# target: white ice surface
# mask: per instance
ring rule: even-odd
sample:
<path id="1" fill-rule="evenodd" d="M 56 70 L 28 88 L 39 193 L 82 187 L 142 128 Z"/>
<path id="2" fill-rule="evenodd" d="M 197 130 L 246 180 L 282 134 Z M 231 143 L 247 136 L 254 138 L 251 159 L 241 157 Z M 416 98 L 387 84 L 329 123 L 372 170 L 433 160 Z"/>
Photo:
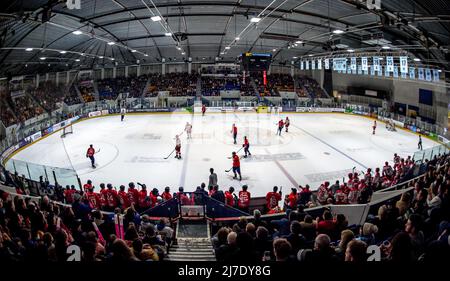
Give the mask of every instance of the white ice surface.
<path id="1" fill-rule="evenodd" d="M 354 167 L 359 171 L 369 167 L 381 167 L 385 160 L 392 161 L 394 151 L 403 157 L 411 155 L 417 150 L 418 136 L 400 129 L 395 132 L 386 131 L 384 123 L 379 122 L 376 135 L 372 135 L 372 119 L 341 114 L 297 114 L 293 113 L 273 114 L 234 113 L 222 114 L 209 114 L 205 116 L 184 114 L 127 115 L 124 122 L 120 122 L 120 116 L 110 116 L 83 121 L 72 126 L 74 133 L 62 139 L 59 132 L 41 140 L 15 155 L 13 159 L 70 169 L 74 168 L 83 183 L 90 178 L 96 187 L 103 182 L 118 186 L 122 184 L 127 185 L 130 181 L 144 183 L 150 188 L 162 189 L 169 185 L 174 192 L 180 186 L 184 186 L 186 191 L 191 191 L 202 182 L 208 182 L 209 168 L 213 167 L 218 175 L 219 186 L 224 189 L 233 186 L 239 191 L 241 185 L 247 184 L 253 197 L 264 196 L 274 185 L 281 186 L 286 192 L 296 184 L 310 184 L 312 189 L 316 189 L 320 183 L 326 180 L 332 181 L 340 179 Z M 248 136 L 252 157 L 241 160 L 242 182 L 232 180 L 232 172 L 226 173 L 225 170 L 231 167 L 230 153 L 241 148 L 244 135 Z M 187 121 L 193 124 L 192 140 L 187 140 L 185 132 L 181 137 L 182 143 L 182 160 L 175 159 L 174 154 L 167 160 L 163 160 L 174 148 L 174 136 L 182 132 Z M 281 137 L 276 135 L 277 121 L 288 116 L 291 121 L 289 133 L 283 132 Z M 90 167 L 90 161 L 84 156 L 90 143 L 100 152 L 95 155 L 97 166 L 96 170 Z M 238 128 L 238 145 L 233 145 L 230 129 L 234 122 Z M 423 137 L 424 149 L 438 144 Z M 69 183 L 61 179 L 61 184 Z M 243 150 L 238 154 L 243 155 Z"/>

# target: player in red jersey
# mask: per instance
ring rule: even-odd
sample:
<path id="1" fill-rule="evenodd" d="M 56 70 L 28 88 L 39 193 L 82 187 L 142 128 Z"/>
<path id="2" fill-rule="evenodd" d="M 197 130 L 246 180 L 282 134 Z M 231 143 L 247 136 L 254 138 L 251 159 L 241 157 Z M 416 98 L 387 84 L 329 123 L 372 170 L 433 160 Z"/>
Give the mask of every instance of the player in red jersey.
<path id="1" fill-rule="evenodd" d="M 129 201 L 131 205 L 135 205 L 135 207 L 138 206 L 139 198 L 139 192 L 135 187 L 134 183 L 132 182 L 130 182 L 127 194 Z"/>
<path id="2" fill-rule="evenodd" d="M 171 199 L 172 199 L 172 194 L 170 193 L 170 189 L 169 187 L 165 187 L 165 191 L 161 194 L 162 199 L 164 200 L 162 201 L 167 201 Z"/>
<path id="3" fill-rule="evenodd" d="M 107 204 L 107 200 L 106 197 L 107 191 L 106 187 L 104 183 L 102 183 L 100 185 L 100 189 L 99 195 L 100 197 L 101 207 L 103 210 L 106 206 Z"/>
<path id="4" fill-rule="evenodd" d="M 95 193 L 94 194 L 93 187 L 86 192 L 86 197 L 88 201 L 91 208 L 94 209 L 99 209 L 101 205 L 101 202 L 99 194 Z"/>
<path id="5" fill-rule="evenodd" d="M 158 189 L 154 188 L 153 189 L 149 195 L 149 202 L 148 207 L 152 208 L 156 206 L 158 203 L 158 199 L 159 193 Z"/>
<path id="6" fill-rule="evenodd" d="M 237 173 L 239 176 L 239 180 L 242 180 L 241 172 L 240 167 L 240 159 L 236 152 L 232 152 L 232 156 L 233 164 L 232 168 L 234 175 L 234 177 L 232 178 L 236 179 L 237 177 Z"/>
<path id="7" fill-rule="evenodd" d="M 374 122 L 374 123 L 372 127 L 373 129 L 373 135 L 375 135 L 375 130 L 376 132 L 377 123 L 375 119 Z"/>
<path id="8" fill-rule="evenodd" d="M 296 188 L 292 188 L 290 193 L 287 199 L 287 207 L 291 209 L 295 209 L 297 207 L 298 197 L 297 190 Z"/>
<path id="9" fill-rule="evenodd" d="M 148 208 L 150 204 L 149 205 L 148 197 L 147 193 L 146 186 L 144 183 L 142 186 L 141 184 L 141 190 L 137 193 L 139 194 L 138 197 L 139 206 L 142 210 Z"/>
<path id="10" fill-rule="evenodd" d="M 65 203 L 68 204 L 72 204 L 74 201 L 74 196 L 73 196 L 75 192 L 73 192 L 72 188 L 71 190 L 69 185 L 67 185 L 65 191 L 64 189 L 64 193 Z"/>
<path id="11" fill-rule="evenodd" d="M 272 192 L 268 192 L 266 195 L 266 205 L 268 210 L 270 210 L 278 206 L 279 202 L 280 201 L 281 201 L 282 192 L 281 189 L 278 193 L 278 187 L 276 186 L 274 186 Z"/>
<path id="12" fill-rule="evenodd" d="M 85 193 L 86 192 L 90 189 L 92 188 L 92 182 L 91 180 L 87 180 L 87 183 L 83 185 L 83 189 Z"/>
<path id="13" fill-rule="evenodd" d="M 120 206 L 123 209 L 125 209 L 131 206 L 130 201 L 127 193 L 125 190 L 125 186 L 123 185 L 121 185 L 119 189 L 118 195 Z"/>
<path id="14" fill-rule="evenodd" d="M 249 154 L 251 157 L 251 154 L 249 150 L 249 142 L 246 136 L 244 136 L 244 144 L 243 144 L 245 155 L 244 157 L 246 158 Z"/>
<path id="15" fill-rule="evenodd" d="M 231 132 L 233 136 L 234 144 L 236 144 L 237 143 L 236 138 L 237 140 L 237 136 L 238 130 L 235 124 L 233 123 L 232 127 Z"/>
<path id="16" fill-rule="evenodd" d="M 114 191 L 112 184 L 107 184 L 107 190 L 106 194 L 107 208 L 108 211 L 114 211 L 114 210 L 118 205 L 118 195 L 116 191 L 115 189 Z"/>
<path id="17" fill-rule="evenodd" d="M 202 116 L 204 116 L 206 111 L 206 107 L 203 103 L 202 105 Z"/>
<path id="18" fill-rule="evenodd" d="M 241 191 L 239 191 L 238 196 L 238 208 L 243 211 L 247 213 L 249 212 L 249 208 L 251 196 L 250 192 L 247 191 L 248 187 L 247 185 L 243 185 Z"/>
<path id="19" fill-rule="evenodd" d="M 235 206 L 235 202 L 233 194 L 235 190 L 234 191 L 234 187 L 230 187 L 228 191 L 225 191 L 225 204 L 229 206 L 233 207 Z"/>
<path id="20" fill-rule="evenodd" d="M 277 134 L 280 136 L 281 136 L 282 128 L 283 130 L 284 124 L 283 119 L 280 119 L 279 123 L 278 121 L 278 130 Z"/>
<path id="21" fill-rule="evenodd" d="M 95 163 L 95 157 L 94 159 L 95 149 L 94 150 L 93 145 L 91 144 L 86 153 L 86 158 L 90 158 L 92 168 L 96 168 Z"/>
<path id="22" fill-rule="evenodd" d="M 284 124 L 285 122 L 285 129 L 286 127 L 285 132 L 287 133 L 288 132 L 288 128 L 290 124 L 290 121 L 288 117 L 286 117 Z"/>

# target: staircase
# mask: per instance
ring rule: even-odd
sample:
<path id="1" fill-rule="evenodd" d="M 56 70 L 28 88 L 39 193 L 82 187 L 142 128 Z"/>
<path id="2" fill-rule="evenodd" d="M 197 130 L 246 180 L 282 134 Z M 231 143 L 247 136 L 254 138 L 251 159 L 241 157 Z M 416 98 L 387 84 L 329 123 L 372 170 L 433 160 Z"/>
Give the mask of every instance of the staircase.
<path id="1" fill-rule="evenodd" d="M 98 86 L 96 81 L 93 81 L 94 95 L 95 101 L 99 101 L 100 100 L 99 95 Z"/>
<path id="2" fill-rule="evenodd" d="M 202 94 L 202 90 L 201 75 L 199 75 L 197 80 L 196 89 L 196 94 L 197 98 L 200 98 L 201 100 Z"/>
<path id="3" fill-rule="evenodd" d="M 184 262 L 189 261 L 216 261 L 214 251 L 211 242 L 209 232 L 209 222 L 205 220 L 195 221 L 180 219 L 178 222 L 176 232 L 176 242 L 171 247 L 166 260 L 171 261 L 180 261 Z"/>
<path id="4" fill-rule="evenodd" d="M 259 93 L 258 87 L 255 82 L 253 78 L 249 77 L 250 79 L 250 85 L 253 87 L 254 91 L 255 94 L 258 100 L 259 103 L 261 101 L 261 97 Z"/>

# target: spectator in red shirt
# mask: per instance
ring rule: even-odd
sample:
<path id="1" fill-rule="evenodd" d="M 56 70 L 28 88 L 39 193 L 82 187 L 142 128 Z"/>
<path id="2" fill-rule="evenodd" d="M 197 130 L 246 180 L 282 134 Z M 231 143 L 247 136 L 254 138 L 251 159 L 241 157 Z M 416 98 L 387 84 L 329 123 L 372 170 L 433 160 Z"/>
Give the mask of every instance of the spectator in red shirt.
<path id="1" fill-rule="evenodd" d="M 317 233 L 320 234 L 326 234 L 329 236 L 333 236 L 336 225 L 332 215 L 330 211 L 327 210 L 323 212 L 322 219 L 317 218 L 316 223 L 317 221 Z"/>
<path id="2" fill-rule="evenodd" d="M 235 190 L 234 187 L 230 187 L 228 191 L 225 191 L 225 204 L 230 206 L 233 207 L 235 206 L 235 202 L 233 194 Z"/>
<path id="3" fill-rule="evenodd" d="M 266 195 L 266 202 L 267 210 L 271 210 L 279 205 L 279 201 L 281 201 L 281 193 L 282 195 L 281 189 L 278 193 L 278 187 L 276 186 L 274 186 L 272 192 L 268 192 Z"/>
<path id="4" fill-rule="evenodd" d="M 241 192 L 240 190 L 239 193 L 238 199 L 239 197 L 238 204 L 238 208 L 243 211 L 247 213 L 249 212 L 250 199 L 251 197 L 250 192 L 247 191 L 248 187 L 247 185 L 244 185 L 243 184 Z"/>

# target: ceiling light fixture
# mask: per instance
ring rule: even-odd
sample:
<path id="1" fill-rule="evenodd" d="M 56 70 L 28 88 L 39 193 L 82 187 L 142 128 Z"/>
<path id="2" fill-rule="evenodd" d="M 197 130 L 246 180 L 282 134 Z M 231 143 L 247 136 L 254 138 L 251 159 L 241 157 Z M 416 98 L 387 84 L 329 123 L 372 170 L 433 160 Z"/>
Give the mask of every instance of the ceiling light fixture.
<path id="1" fill-rule="evenodd" d="M 64 51 L 60 51 L 60 54 L 66 54 L 68 52 Z"/>
<path id="2" fill-rule="evenodd" d="M 111 46 L 116 44 L 114 43 L 116 42 L 111 42 L 113 41 L 106 43 Z"/>
<path id="3" fill-rule="evenodd" d="M 161 21 L 161 17 L 159 16 L 152 16 L 151 19 L 154 23 L 155 22 Z"/>
<path id="4" fill-rule="evenodd" d="M 261 18 L 257 17 L 254 17 L 249 20 L 253 23 L 257 23 L 261 21 Z"/>
<path id="5" fill-rule="evenodd" d="M 83 34 L 83 32 L 78 30 L 76 30 L 72 32 L 74 35 L 79 35 Z"/>
<path id="6" fill-rule="evenodd" d="M 344 33 L 344 31 L 339 29 L 337 29 L 332 32 L 335 34 L 340 34 Z"/>
<path id="7" fill-rule="evenodd" d="M 25 51 L 29 51 L 27 52 L 33 51 L 33 48 L 26 48 Z"/>

